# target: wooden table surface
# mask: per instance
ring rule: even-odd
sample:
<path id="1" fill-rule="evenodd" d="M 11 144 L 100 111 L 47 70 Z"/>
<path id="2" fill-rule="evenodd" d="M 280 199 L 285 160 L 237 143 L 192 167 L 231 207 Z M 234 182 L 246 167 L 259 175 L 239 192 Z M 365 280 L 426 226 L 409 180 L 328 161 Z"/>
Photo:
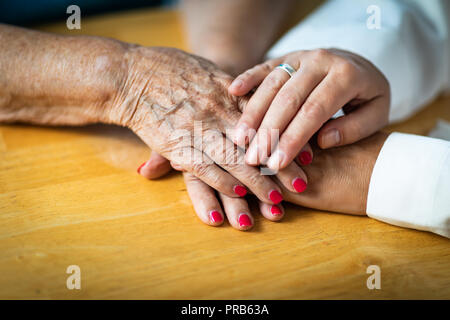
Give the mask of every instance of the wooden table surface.
<path id="1" fill-rule="evenodd" d="M 218 228 L 207 227 L 197 219 L 191 205 L 181 175 L 174 173 L 159 181 L 147 181 L 136 173 L 137 166 L 148 158 L 149 149 L 127 129 L 98 125 L 81 128 L 55 128 L 20 125 L 2 125 L 0 129 L 0 298 L 65 299 L 223 299 L 384 298 L 450 298 L 450 241 L 433 234 L 395 227 L 369 218 L 329 213 L 288 205 L 285 219 L 280 223 L 268 222 L 256 214 L 256 228 L 250 232 L 237 232 L 227 224 Z M 82 19 L 82 31 L 68 31 L 62 23 L 41 28 L 54 32 L 94 34 L 142 44 L 185 48 L 179 16 L 175 11 L 138 10 L 125 13 Z M 389 130 L 425 134 L 433 127 L 437 118 L 450 119 L 450 98 L 440 98 L 407 122 L 393 126 Z M 370 265 L 379 265 L 381 269 L 381 290 L 368 290 L 366 268 Z M 68 290 L 66 285 L 68 265 L 78 265 L 81 270 L 81 290 Z"/>

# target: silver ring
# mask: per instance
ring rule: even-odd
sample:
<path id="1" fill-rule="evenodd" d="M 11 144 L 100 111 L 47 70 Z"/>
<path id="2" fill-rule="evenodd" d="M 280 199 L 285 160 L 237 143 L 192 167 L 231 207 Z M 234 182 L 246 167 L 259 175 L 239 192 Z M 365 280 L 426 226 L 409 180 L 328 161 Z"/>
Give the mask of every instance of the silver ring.
<path id="1" fill-rule="evenodd" d="M 277 68 L 281 69 L 288 73 L 290 77 L 292 77 L 296 71 L 293 67 L 286 63 L 283 63 L 279 65 L 275 68 Z"/>

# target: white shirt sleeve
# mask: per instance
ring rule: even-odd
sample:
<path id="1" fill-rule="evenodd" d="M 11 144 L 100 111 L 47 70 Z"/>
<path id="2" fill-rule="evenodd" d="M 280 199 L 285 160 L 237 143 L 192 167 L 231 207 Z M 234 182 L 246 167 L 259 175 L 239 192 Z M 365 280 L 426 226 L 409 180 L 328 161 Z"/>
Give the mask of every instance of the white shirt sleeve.
<path id="1" fill-rule="evenodd" d="M 323 48 L 335 48 L 353 52 L 372 62 L 388 79 L 391 89 L 391 102 L 390 121 L 393 122 L 405 119 L 434 98 L 441 92 L 448 89 L 450 85 L 450 55 L 449 44 L 450 0 L 330 0 L 280 39 L 268 53 L 269 58 L 278 57 L 293 51 Z M 374 28 L 374 15 L 378 7 L 379 29 Z"/>
<path id="2" fill-rule="evenodd" d="M 366 212 L 369 217 L 399 226 L 434 232 L 450 239 L 450 141 L 408 134 L 392 133 L 385 142 L 376 161 L 372 174 L 369 187 Z"/>

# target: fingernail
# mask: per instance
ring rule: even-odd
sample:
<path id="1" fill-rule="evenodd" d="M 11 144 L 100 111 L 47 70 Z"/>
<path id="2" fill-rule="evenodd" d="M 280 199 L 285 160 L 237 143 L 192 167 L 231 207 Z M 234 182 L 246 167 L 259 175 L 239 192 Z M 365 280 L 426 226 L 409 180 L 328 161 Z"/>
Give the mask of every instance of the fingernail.
<path id="1" fill-rule="evenodd" d="M 323 134 L 322 139 L 322 146 L 323 148 L 327 148 L 339 145 L 341 141 L 341 137 L 340 132 L 336 129 L 330 129 Z"/>
<path id="2" fill-rule="evenodd" d="M 223 217 L 222 214 L 215 210 L 214 210 L 210 212 L 210 220 L 214 223 L 219 223 L 223 221 Z"/>
<path id="3" fill-rule="evenodd" d="M 246 163 L 250 165 L 257 165 L 258 157 L 258 152 L 257 147 L 255 144 L 251 144 L 248 150 L 247 151 L 245 158 Z"/>
<path id="4" fill-rule="evenodd" d="M 231 84 L 230 87 L 233 89 L 238 89 L 243 85 L 243 81 L 239 79 L 235 79 Z"/>
<path id="5" fill-rule="evenodd" d="M 270 169 L 277 172 L 280 167 L 285 158 L 285 154 L 282 150 L 278 149 L 271 155 L 267 163 L 267 165 Z"/>
<path id="6" fill-rule="evenodd" d="M 146 165 L 148 161 L 147 161 L 143 163 L 138 167 L 137 171 L 139 175 L 140 173 L 140 172 L 142 168 L 142 167 Z"/>
<path id="7" fill-rule="evenodd" d="M 293 186 L 295 190 L 299 193 L 304 192 L 306 190 L 307 184 L 303 179 L 299 178 L 295 178 L 292 183 Z"/>
<path id="8" fill-rule="evenodd" d="M 239 215 L 238 221 L 240 226 L 243 227 L 247 227 L 252 225 L 252 222 L 250 218 L 247 214 L 243 213 Z"/>
<path id="9" fill-rule="evenodd" d="M 241 197 L 244 197 L 247 193 L 247 189 L 243 186 L 239 185 L 235 185 L 237 186 L 234 186 L 233 191 L 238 195 Z"/>
<path id="10" fill-rule="evenodd" d="M 299 154 L 298 158 L 301 165 L 309 165 L 312 161 L 312 155 L 307 151 L 303 151 Z"/>
<path id="11" fill-rule="evenodd" d="M 236 127 L 235 132 L 234 142 L 238 145 L 241 146 L 245 145 L 247 143 L 246 139 L 247 139 L 248 132 L 248 128 L 247 124 L 243 123 L 240 124 L 240 125 Z"/>
<path id="12" fill-rule="evenodd" d="M 276 205 L 272 205 L 270 210 L 273 215 L 278 215 L 282 214 L 282 210 L 277 206 Z"/>
<path id="13" fill-rule="evenodd" d="M 276 190 L 272 190 L 271 192 L 270 190 L 269 196 L 270 200 L 275 204 L 276 204 L 280 203 L 283 199 L 282 195 Z"/>

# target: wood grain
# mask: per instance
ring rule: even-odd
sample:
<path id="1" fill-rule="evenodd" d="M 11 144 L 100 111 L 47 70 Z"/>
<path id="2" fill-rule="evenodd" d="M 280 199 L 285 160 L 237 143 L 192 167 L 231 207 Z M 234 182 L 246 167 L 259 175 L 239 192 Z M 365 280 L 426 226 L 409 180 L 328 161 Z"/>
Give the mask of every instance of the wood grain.
<path id="1" fill-rule="evenodd" d="M 367 218 L 321 212 L 288 204 L 286 218 L 280 223 L 272 223 L 263 219 L 255 212 L 257 227 L 251 232 L 239 232 L 226 225 L 219 228 L 206 227 L 196 218 L 180 175 L 175 173 L 157 181 L 146 181 L 134 171 L 149 155 L 149 150 L 134 134 L 123 128 L 98 125 L 81 128 L 54 128 L 19 125 L 2 125 L 0 129 L 0 298 L 7 299 L 188 299 L 229 299 L 376 298 L 450 298 L 450 241 L 433 234 L 399 228 Z M 179 16 L 175 11 L 140 10 L 82 20 L 82 31 L 68 31 L 63 23 L 41 27 L 47 31 L 101 35 L 142 44 L 185 48 Z M 450 97 L 439 99 L 408 121 L 388 129 L 425 135 L 432 128 L 438 117 L 450 120 Z M 81 290 L 67 290 L 66 285 L 66 267 L 74 264 L 81 267 Z M 366 268 L 373 263 L 381 267 L 381 290 L 368 290 Z"/>

